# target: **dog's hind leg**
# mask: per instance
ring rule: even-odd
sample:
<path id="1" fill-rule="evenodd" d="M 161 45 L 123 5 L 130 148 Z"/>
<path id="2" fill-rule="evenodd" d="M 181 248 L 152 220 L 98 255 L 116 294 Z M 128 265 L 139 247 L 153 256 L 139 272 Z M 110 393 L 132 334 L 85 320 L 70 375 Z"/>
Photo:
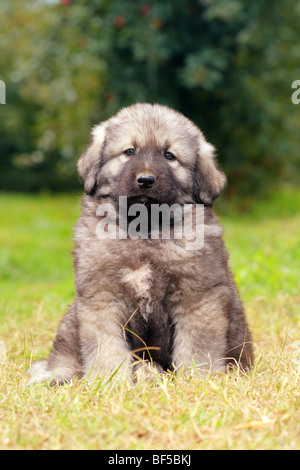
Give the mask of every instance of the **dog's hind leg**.
<path id="1" fill-rule="evenodd" d="M 71 382 L 72 379 L 82 377 L 83 373 L 79 346 L 78 327 L 75 305 L 72 305 L 70 309 L 63 319 L 58 330 L 53 346 L 48 359 L 39 361 L 33 363 L 29 372 L 30 377 L 31 377 L 27 385 L 29 386 L 41 382 L 50 381 L 50 385 L 61 385 L 65 383 Z"/>

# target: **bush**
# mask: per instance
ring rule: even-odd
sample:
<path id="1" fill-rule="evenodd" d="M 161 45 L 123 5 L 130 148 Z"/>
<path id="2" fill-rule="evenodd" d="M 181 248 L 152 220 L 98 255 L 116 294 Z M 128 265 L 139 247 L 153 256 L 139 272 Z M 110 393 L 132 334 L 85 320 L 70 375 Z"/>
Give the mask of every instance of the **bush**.
<path id="1" fill-rule="evenodd" d="M 278 184 L 299 174 L 299 158 L 297 148 L 297 127 L 299 123 L 299 110 L 291 101 L 291 83 L 299 77 L 299 26 L 300 6 L 289 0 L 280 0 L 271 8 L 267 0 L 249 3 L 244 0 L 201 0 L 197 1 L 175 0 L 157 1 L 85 0 L 53 2 L 28 2 L 4 0 L 0 20 L 0 42 L 3 53 L 0 58 L 1 79 L 5 81 L 7 89 L 7 104 L 1 107 L 2 119 L 0 123 L 1 141 L 0 184 L 2 188 L 15 190 L 68 189 L 78 185 L 75 168 L 75 162 L 88 140 L 91 125 L 110 116 L 121 107 L 137 101 L 159 102 L 178 109 L 196 122 L 220 152 L 220 161 L 230 179 L 230 192 L 250 193 L 272 182 Z"/>

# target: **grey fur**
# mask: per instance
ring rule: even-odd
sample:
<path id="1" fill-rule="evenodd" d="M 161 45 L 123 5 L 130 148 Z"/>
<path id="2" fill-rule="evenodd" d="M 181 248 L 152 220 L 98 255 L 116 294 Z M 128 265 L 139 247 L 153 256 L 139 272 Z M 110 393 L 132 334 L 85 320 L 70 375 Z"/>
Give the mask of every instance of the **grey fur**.
<path id="1" fill-rule="evenodd" d="M 224 188 L 226 181 L 224 174 L 217 168 L 213 146 L 206 141 L 201 131 L 184 116 L 162 105 L 137 104 L 122 110 L 115 116 L 93 128 L 91 145 L 78 162 L 78 171 L 86 192 L 82 200 L 82 213 L 74 231 L 74 258 L 76 297 L 73 304 L 61 323 L 48 359 L 32 365 L 29 384 L 47 380 L 60 384 L 95 373 L 107 376 L 118 369 L 118 374 L 132 375 L 138 357 L 151 361 L 158 370 L 189 368 L 193 363 L 200 375 L 209 371 L 225 372 L 230 365 L 237 365 L 246 371 L 253 363 L 252 341 L 242 305 L 228 263 L 228 255 L 222 239 L 222 229 L 211 208 L 213 201 Z M 96 227 L 100 219 L 95 213 L 99 204 L 110 202 L 117 208 L 119 196 L 145 200 L 145 191 L 137 187 L 136 175 L 147 170 L 157 178 L 154 187 L 148 190 L 146 196 L 148 208 L 153 200 L 159 203 L 201 203 L 205 205 L 204 228 L 204 247 L 197 251 L 188 251 L 185 247 L 186 240 L 123 239 L 119 240 L 99 239 L 96 234 Z M 164 159 L 166 149 L 178 157 L 174 162 Z M 124 152 L 127 148 L 135 148 L 135 155 L 129 158 Z"/>

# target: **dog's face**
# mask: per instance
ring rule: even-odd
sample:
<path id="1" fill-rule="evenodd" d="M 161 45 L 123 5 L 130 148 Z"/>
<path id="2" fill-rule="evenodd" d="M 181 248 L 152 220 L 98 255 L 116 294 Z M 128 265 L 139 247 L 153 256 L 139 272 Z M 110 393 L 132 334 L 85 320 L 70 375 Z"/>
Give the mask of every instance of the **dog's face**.
<path id="1" fill-rule="evenodd" d="M 86 193 L 99 197 L 110 197 L 117 200 L 119 196 L 126 196 L 131 202 L 153 203 L 202 203 L 209 206 L 225 187 L 226 181 L 225 175 L 217 169 L 214 154 L 214 147 L 206 141 L 201 131 L 189 120 L 179 113 L 165 106 L 146 104 L 137 104 L 121 110 L 110 119 L 94 127 L 92 134 L 92 141 L 87 150 L 78 161 L 78 169 L 79 175 L 84 184 Z"/>

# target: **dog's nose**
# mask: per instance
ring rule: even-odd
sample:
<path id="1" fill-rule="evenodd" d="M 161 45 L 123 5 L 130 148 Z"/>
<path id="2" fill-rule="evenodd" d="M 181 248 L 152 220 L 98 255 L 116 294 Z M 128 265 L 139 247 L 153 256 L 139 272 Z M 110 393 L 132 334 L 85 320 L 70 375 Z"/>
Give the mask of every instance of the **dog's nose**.
<path id="1" fill-rule="evenodd" d="M 138 184 L 141 189 L 150 189 L 154 185 L 156 180 L 154 176 L 155 175 L 147 174 L 139 174 L 136 179 L 136 180 Z"/>

